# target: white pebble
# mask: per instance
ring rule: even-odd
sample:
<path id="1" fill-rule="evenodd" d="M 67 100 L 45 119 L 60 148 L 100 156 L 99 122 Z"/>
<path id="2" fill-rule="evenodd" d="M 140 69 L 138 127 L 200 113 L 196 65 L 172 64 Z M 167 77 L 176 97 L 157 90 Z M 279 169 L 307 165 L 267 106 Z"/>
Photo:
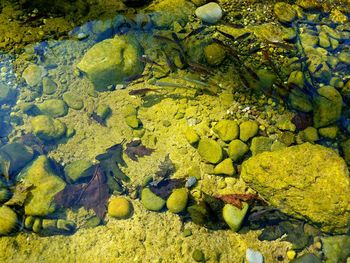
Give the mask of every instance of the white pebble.
<path id="1" fill-rule="evenodd" d="M 222 17 L 223 13 L 221 8 L 218 4 L 214 2 L 210 2 L 210 3 L 204 5 L 197 8 L 195 11 L 196 16 L 202 20 L 202 21 L 210 24 L 214 24 L 218 22 Z"/>
<path id="2" fill-rule="evenodd" d="M 250 263 L 263 263 L 264 261 L 263 255 L 258 251 L 253 250 L 249 248 L 246 251 L 246 260 Z"/>

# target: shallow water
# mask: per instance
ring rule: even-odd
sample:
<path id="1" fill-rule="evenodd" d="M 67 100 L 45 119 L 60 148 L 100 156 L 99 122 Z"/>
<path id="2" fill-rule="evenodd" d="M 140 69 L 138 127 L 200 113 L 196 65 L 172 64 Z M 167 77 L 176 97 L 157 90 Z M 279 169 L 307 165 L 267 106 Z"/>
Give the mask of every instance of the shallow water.
<path id="1" fill-rule="evenodd" d="M 219 1 L 203 11 L 205 1 L 150 1 L 141 7 L 129 7 L 118 1 L 89 4 L 57 2 L 50 8 L 39 1 L 36 5 L 3 3 L 1 16 L 8 28 L 8 38 L 3 38 L 0 68 L 0 205 L 0 259 L 4 262 L 112 262 L 263 262 L 306 262 L 347 262 L 349 256 L 350 186 L 348 167 L 350 161 L 349 140 L 350 39 L 349 2 L 341 2 L 335 7 L 328 3 L 298 1 L 292 5 L 262 1 Z"/>

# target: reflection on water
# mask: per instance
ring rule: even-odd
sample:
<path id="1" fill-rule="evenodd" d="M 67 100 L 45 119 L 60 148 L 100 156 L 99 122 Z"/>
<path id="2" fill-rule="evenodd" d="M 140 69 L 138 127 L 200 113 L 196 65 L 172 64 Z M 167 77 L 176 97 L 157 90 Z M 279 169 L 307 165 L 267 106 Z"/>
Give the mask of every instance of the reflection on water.
<path id="1" fill-rule="evenodd" d="M 336 258 L 336 262 L 344 262 L 349 255 L 349 181 L 347 165 L 350 161 L 349 112 L 350 23 L 348 14 L 340 9 L 327 10 L 315 1 L 298 1 L 299 6 L 285 3 L 267 4 L 261 10 L 268 16 L 255 21 L 249 12 L 245 17 L 235 14 L 232 4 L 212 3 L 208 4 L 180 1 L 181 7 L 168 10 L 173 1 L 165 1 L 116 15 L 109 19 L 93 20 L 75 28 L 59 40 L 48 40 L 27 45 L 22 53 L 15 55 L 1 54 L 0 77 L 0 172 L 0 235 L 10 237 L 4 241 L 20 239 L 23 234 L 40 242 L 49 235 L 48 252 L 57 248 L 57 238 L 73 238 L 72 246 L 96 238 L 97 230 L 102 239 L 112 237 L 122 241 L 110 249 L 119 253 L 118 260 L 126 260 L 138 248 L 142 252 L 134 254 L 135 261 L 142 261 L 141 255 L 148 259 L 180 262 L 180 258 L 202 262 L 206 260 L 229 262 L 233 254 L 239 262 L 246 257 L 249 262 L 288 262 L 301 255 L 300 262 Z M 29 245 L 32 255 L 11 257 L 19 260 L 36 257 L 34 247 Z M 82 261 L 81 252 L 70 252 L 69 256 Z M 234 246 L 241 253 L 233 252 L 225 246 L 226 242 Z M 169 254 L 162 254 L 167 242 L 171 240 Z M 264 4 L 244 3 L 250 9 Z M 331 249 L 336 244 L 343 248 L 341 252 Z M 49 255 L 43 255 L 42 260 L 52 261 Z M 19 250 L 29 249 L 19 242 Z M 94 250 L 97 256 L 102 247 L 97 246 Z M 208 234 L 214 242 L 207 245 Z M 262 241 L 271 241 L 266 248 Z M 152 242 L 147 241 L 147 236 L 152 236 Z M 6 261 L 11 256 L 1 255 Z M 133 7 L 137 1 L 128 1 Z M 186 244 L 186 249 L 177 244 Z"/>

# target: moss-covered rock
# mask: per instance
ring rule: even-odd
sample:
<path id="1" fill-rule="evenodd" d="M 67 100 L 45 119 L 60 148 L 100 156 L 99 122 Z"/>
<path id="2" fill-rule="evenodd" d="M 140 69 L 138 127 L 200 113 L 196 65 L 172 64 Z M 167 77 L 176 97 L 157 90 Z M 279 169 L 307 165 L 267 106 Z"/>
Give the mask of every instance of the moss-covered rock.
<path id="1" fill-rule="evenodd" d="M 141 122 L 137 117 L 136 115 L 128 115 L 130 116 L 126 116 L 125 119 L 126 124 L 133 129 L 137 129 L 141 124 Z"/>
<path id="2" fill-rule="evenodd" d="M 82 109 L 84 105 L 83 100 L 76 95 L 70 92 L 67 92 L 63 94 L 63 99 L 64 101 L 68 106 L 69 107 L 76 110 L 80 110 Z"/>
<path id="3" fill-rule="evenodd" d="M 5 188 L 0 188 L 0 204 L 2 204 L 8 200 L 11 196 L 11 193 L 9 189 Z"/>
<path id="4" fill-rule="evenodd" d="M 315 128 L 323 127 L 331 124 L 335 122 L 340 118 L 342 110 L 342 97 L 338 91 L 334 88 L 330 86 L 325 86 L 318 89 L 319 96 L 314 99 L 314 113 L 313 120 Z"/>
<path id="5" fill-rule="evenodd" d="M 56 194 L 62 190 L 63 190 L 66 184 L 61 178 L 56 175 L 51 166 L 50 162 L 46 156 L 39 156 L 36 160 L 24 170 L 23 170 L 19 176 L 19 179 L 24 181 L 26 184 L 33 185 L 33 189 L 30 190 L 30 195 L 31 197 L 27 199 L 24 206 L 24 210 L 26 215 L 38 216 L 46 216 L 52 213 L 56 210 L 56 206 L 53 200 Z"/>
<path id="6" fill-rule="evenodd" d="M 113 217 L 120 219 L 124 219 L 130 217 L 131 214 L 133 210 L 132 205 L 125 197 L 112 197 L 108 205 L 108 214 Z"/>
<path id="7" fill-rule="evenodd" d="M 319 129 L 318 131 L 321 136 L 327 138 L 331 139 L 335 139 L 337 135 L 339 128 L 336 126 L 330 126 L 328 127 L 324 127 Z"/>
<path id="8" fill-rule="evenodd" d="M 79 181 L 83 181 L 88 180 L 91 176 L 92 173 L 90 173 L 94 168 L 92 162 L 85 160 L 81 159 L 83 160 L 77 160 L 70 163 L 65 166 L 64 169 L 66 180 L 70 183 L 75 183 Z"/>
<path id="9" fill-rule="evenodd" d="M 46 75 L 46 72 L 44 68 L 40 66 L 38 66 L 34 64 L 30 64 L 23 72 L 22 76 L 25 80 L 28 85 L 33 87 L 34 86 L 40 85 L 43 77 Z"/>
<path id="10" fill-rule="evenodd" d="M 188 197 L 188 193 L 186 188 L 179 188 L 181 189 L 177 189 L 173 190 L 173 191 L 167 200 L 166 204 L 168 209 L 173 213 L 179 213 L 185 210 L 187 205 Z"/>
<path id="11" fill-rule="evenodd" d="M 77 66 L 81 71 L 85 72 L 94 85 L 97 91 L 106 91 L 108 86 L 122 81 L 131 76 L 142 73 L 143 67 L 142 62 L 138 59 L 141 55 L 141 48 L 138 42 L 133 37 L 125 36 L 117 36 L 114 38 L 105 40 L 96 44 L 91 48 L 87 52 Z"/>
<path id="12" fill-rule="evenodd" d="M 249 206 L 247 203 L 243 202 L 243 206 L 242 209 L 236 207 L 230 204 L 226 204 L 223 209 L 222 214 L 223 214 L 223 218 L 228 225 L 231 229 L 232 231 L 237 232 L 240 228 L 246 214 L 248 210 Z"/>
<path id="13" fill-rule="evenodd" d="M 214 44 L 210 44 L 204 48 L 204 55 L 208 64 L 213 66 L 217 66 L 221 64 L 225 58 L 226 57 L 226 53 L 223 47 L 216 43 L 212 43 Z"/>
<path id="14" fill-rule="evenodd" d="M 6 235 L 12 232 L 16 227 L 19 222 L 18 221 L 16 213 L 10 208 L 7 206 L 0 206 L 0 236 Z"/>
<path id="15" fill-rule="evenodd" d="M 98 115 L 101 119 L 105 120 L 111 113 L 112 112 L 110 107 L 107 105 L 103 104 L 99 104 L 96 110 L 97 117 Z"/>
<path id="16" fill-rule="evenodd" d="M 46 100 L 42 103 L 37 105 L 38 108 L 42 114 L 47 115 L 48 115 L 55 118 L 57 117 L 61 117 L 67 115 L 68 111 L 68 109 L 67 105 L 63 100 L 57 99 L 48 99 L 50 100 Z"/>
<path id="17" fill-rule="evenodd" d="M 47 141 L 58 139 L 62 137 L 65 133 L 66 129 L 66 125 L 59 120 L 46 115 L 40 115 L 31 119 L 31 124 L 33 133 L 40 138 Z"/>
<path id="18" fill-rule="evenodd" d="M 43 89 L 43 93 L 46 95 L 51 95 L 55 93 L 57 89 L 57 85 L 55 81 L 52 80 L 52 79 L 48 77 L 44 77 L 42 81 Z"/>
<path id="19" fill-rule="evenodd" d="M 240 124 L 240 140 L 242 140 L 244 142 L 248 141 L 248 140 L 256 135 L 258 131 L 258 123 L 255 121 L 248 120 L 250 121 L 246 121 Z"/>
<path id="20" fill-rule="evenodd" d="M 294 21 L 297 17 L 297 13 L 290 4 L 283 2 L 277 2 L 274 6 L 274 12 L 280 22 L 284 23 L 288 23 Z"/>
<path id="21" fill-rule="evenodd" d="M 312 103 L 307 95 L 300 90 L 296 89 L 294 89 L 289 93 L 288 98 L 288 99 L 292 108 L 299 111 L 304 112 L 310 112 L 313 110 L 313 106 Z"/>
<path id="22" fill-rule="evenodd" d="M 340 236 L 335 236 L 323 237 L 322 240 L 323 247 L 323 251 L 325 258 L 325 262 L 328 263 L 347 262 L 347 260 L 350 256 L 350 236 L 344 235 Z"/>
<path id="23" fill-rule="evenodd" d="M 237 138 L 239 133 L 239 128 L 237 122 L 232 120 L 220 120 L 213 128 L 214 132 L 218 135 L 220 139 L 227 142 L 227 141 L 231 141 Z"/>
<path id="24" fill-rule="evenodd" d="M 199 143 L 198 148 L 198 152 L 204 161 L 215 164 L 221 161 L 223 157 L 223 152 L 221 147 L 219 143 L 212 139 L 204 138 L 202 138 Z"/>
<path id="25" fill-rule="evenodd" d="M 342 151 L 344 156 L 344 158 L 347 164 L 350 165 L 350 139 L 346 139 L 348 140 L 343 141 L 341 144 Z"/>
<path id="26" fill-rule="evenodd" d="M 316 128 L 312 127 L 307 127 L 307 128 L 300 132 L 301 137 L 303 140 L 303 141 L 312 143 L 318 140 L 319 140 L 319 138 L 318 133 Z"/>
<path id="27" fill-rule="evenodd" d="M 199 135 L 197 133 L 192 127 L 188 127 L 185 131 L 185 137 L 188 142 L 192 145 L 196 144 L 200 139 Z"/>
<path id="28" fill-rule="evenodd" d="M 239 160 L 247 153 L 249 149 L 247 145 L 243 142 L 240 140 L 234 140 L 230 142 L 227 152 L 229 157 L 234 161 L 238 161 Z"/>
<path id="29" fill-rule="evenodd" d="M 253 156 L 254 156 L 260 153 L 268 151 L 271 151 L 272 143 L 273 145 L 273 140 L 268 137 L 259 136 L 261 137 L 256 137 L 252 139 L 250 150 L 251 150 Z"/>
<path id="30" fill-rule="evenodd" d="M 235 174 L 235 170 L 233 165 L 232 160 L 231 158 L 227 158 L 218 164 L 214 167 L 214 174 L 216 174 L 220 175 L 220 174 L 224 175 L 233 176 Z"/>
<path id="31" fill-rule="evenodd" d="M 278 207 L 284 212 L 294 217 L 309 221 L 315 225 L 320 227 L 322 231 L 336 233 L 347 233 L 349 230 L 350 210 L 348 205 L 350 201 L 350 184 L 347 166 L 342 158 L 341 158 L 332 150 L 319 145 L 314 145 L 307 143 L 301 145 L 289 147 L 279 151 L 262 153 L 244 162 L 242 167 L 241 178 L 272 205 Z"/>
<path id="32" fill-rule="evenodd" d="M 161 210 L 164 206 L 166 202 L 160 197 L 155 194 L 148 188 L 144 188 L 142 191 L 141 196 L 141 202 L 146 209 L 153 211 L 157 211 Z"/>

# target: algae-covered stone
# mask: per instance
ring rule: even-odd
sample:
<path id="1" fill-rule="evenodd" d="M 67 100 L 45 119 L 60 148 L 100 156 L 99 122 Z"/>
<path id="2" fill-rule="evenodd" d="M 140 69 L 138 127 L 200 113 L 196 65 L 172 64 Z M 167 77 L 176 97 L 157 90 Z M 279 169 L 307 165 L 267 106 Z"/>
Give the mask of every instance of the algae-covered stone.
<path id="1" fill-rule="evenodd" d="M 350 139 L 349 139 L 345 140 L 345 141 L 341 143 L 341 147 L 344 155 L 344 158 L 347 164 L 350 165 Z"/>
<path id="2" fill-rule="evenodd" d="M 57 89 L 57 85 L 55 81 L 54 82 L 51 78 L 47 77 L 44 77 L 42 81 L 43 89 L 43 93 L 47 95 L 51 95 L 55 93 Z"/>
<path id="3" fill-rule="evenodd" d="M 301 130 L 301 135 L 302 139 L 306 142 L 310 142 L 312 143 L 318 140 L 319 140 L 319 138 L 318 133 L 316 128 L 312 127 L 307 127 L 307 128 L 302 131 Z"/>
<path id="4" fill-rule="evenodd" d="M 82 109 L 84 105 L 83 100 L 76 95 L 70 92 L 67 92 L 63 94 L 63 99 L 64 101 L 68 106 L 69 107 L 76 110 L 80 110 Z"/>
<path id="5" fill-rule="evenodd" d="M 296 19 L 297 15 L 297 13 L 290 4 L 283 2 L 279 2 L 274 5 L 274 12 L 280 22 L 284 23 L 288 23 L 293 21 Z"/>
<path id="6" fill-rule="evenodd" d="M 307 10 L 318 9 L 319 9 L 323 6 L 321 6 L 321 2 L 317 0 L 297 0 L 296 4 Z"/>
<path id="7" fill-rule="evenodd" d="M 92 173 L 91 172 L 94 168 L 92 162 L 83 159 L 81 160 L 74 161 L 66 165 L 64 169 L 66 180 L 70 183 L 75 183 L 79 181 L 86 180 L 87 180 L 91 177 Z"/>
<path id="8" fill-rule="evenodd" d="M 287 147 L 284 143 L 277 140 L 275 141 L 274 141 L 271 147 L 271 151 L 277 151 L 283 149 Z"/>
<path id="9" fill-rule="evenodd" d="M 164 206 L 166 202 L 160 197 L 155 194 L 148 188 L 144 188 L 142 191 L 141 196 L 141 202 L 146 209 L 153 211 L 157 211 L 161 210 Z"/>
<path id="10" fill-rule="evenodd" d="M 338 131 L 339 130 L 337 126 L 331 126 L 327 127 L 324 127 L 319 129 L 318 131 L 320 135 L 326 138 L 333 139 L 335 139 L 337 135 Z"/>
<path id="11" fill-rule="evenodd" d="M 213 66 L 217 66 L 221 64 L 225 58 L 226 57 L 226 53 L 223 47 L 220 45 L 216 43 L 214 43 L 209 45 L 204 48 L 204 55 L 208 64 Z"/>
<path id="12" fill-rule="evenodd" d="M 234 140 L 230 142 L 227 152 L 228 152 L 228 156 L 234 161 L 238 161 L 239 160 L 247 153 L 249 149 L 247 145 L 243 142 L 240 140 Z"/>
<path id="13" fill-rule="evenodd" d="M 111 113 L 111 108 L 107 105 L 103 104 L 99 104 L 96 110 L 96 111 L 97 117 L 98 115 L 101 119 L 105 120 Z"/>
<path id="14" fill-rule="evenodd" d="M 46 72 L 44 68 L 40 66 L 34 65 L 36 64 L 31 64 L 24 70 L 22 76 L 25 80 L 28 85 L 34 87 L 32 86 L 36 86 L 40 84 L 42 79 L 46 74 Z"/>
<path id="15" fill-rule="evenodd" d="M 299 71 L 294 71 L 290 74 L 288 79 L 287 84 L 291 86 L 294 85 L 295 85 L 300 88 L 303 88 L 305 83 L 304 78 L 304 73 L 298 70 Z"/>
<path id="16" fill-rule="evenodd" d="M 46 100 L 42 103 L 38 105 L 37 106 L 41 113 L 53 117 L 61 117 L 67 115 L 68 111 L 68 109 L 67 105 L 63 100 L 57 99 L 48 99 L 50 100 Z"/>
<path id="17" fill-rule="evenodd" d="M 299 111 L 306 112 L 310 112 L 313 110 L 313 106 L 312 103 L 307 95 L 300 90 L 298 89 L 294 89 L 289 93 L 288 98 L 288 99 L 292 108 Z"/>
<path id="18" fill-rule="evenodd" d="M 232 120 L 221 120 L 215 125 L 213 129 L 216 134 L 217 132 L 217 134 L 221 140 L 226 141 L 231 141 L 237 138 L 239 133 L 239 128 L 237 122 Z"/>
<path id="19" fill-rule="evenodd" d="M 125 117 L 125 121 L 128 126 L 134 129 L 136 129 L 140 126 L 141 122 L 137 117 L 136 115 L 132 115 Z"/>
<path id="20" fill-rule="evenodd" d="M 248 210 L 249 206 L 247 203 L 243 202 L 243 205 L 242 209 L 238 208 L 237 207 L 230 204 L 226 204 L 223 209 L 222 214 L 223 214 L 223 218 L 228 225 L 232 231 L 237 232 L 240 228 L 244 219 L 245 216 Z"/>
<path id="21" fill-rule="evenodd" d="M 322 260 L 314 254 L 310 253 L 307 253 L 291 261 L 293 263 L 322 263 Z"/>
<path id="22" fill-rule="evenodd" d="M 205 205 L 206 204 L 201 203 L 200 204 L 196 204 L 191 206 L 189 206 L 187 210 L 190 215 L 192 221 L 196 224 L 201 225 L 205 225 L 207 222 L 209 215 L 209 213 Z"/>
<path id="23" fill-rule="evenodd" d="M 0 236 L 6 235 L 12 232 L 16 227 L 19 222 L 18 223 L 17 215 L 12 209 L 7 206 L 3 205 L 5 206 L 0 206 Z"/>
<path id="24" fill-rule="evenodd" d="M 200 250 L 199 249 L 195 249 L 192 254 L 192 257 L 194 261 L 199 262 L 204 262 L 205 258 L 205 257 L 204 253 Z"/>
<path id="25" fill-rule="evenodd" d="M 58 120 L 46 115 L 40 115 L 31 119 L 31 122 L 33 133 L 40 138 L 47 141 L 57 139 L 61 137 L 65 134 L 66 128 L 65 124 Z"/>
<path id="26" fill-rule="evenodd" d="M 344 235 L 340 236 L 335 236 L 323 237 L 322 240 L 323 250 L 322 248 L 325 257 L 325 261 L 326 263 L 330 263 L 347 262 L 347 260 L 350 256 L 350 236 Z"/>
<path id="27" fill-rule="evenodd" d="M 206 161 L 210 163 L 215 164 L 221 161 L 223 157 L 223 152 L 221 147 L 219 143 L 212 139 L 206 138 L 202 138 L 199 143 L 198 148 L 198 152 L 202 158 Z"/>
<path id="28" fill-rule="evenodd" d="M 44 216 L 48 215 L 52 213 L 56 210 L 56 206 L 53 200 L 56 194 L 64 189 L 66 183 L 59 177 L 58 177 L 52 168 L 49 159 L 45 156 L 39 156 L 31 165 L 21 172 L 20 177 L 25 183 L 33 185 L 33 187 L 30 191 L 31 198 L 27 199 L 24 206 L 24 210 L 26 215 L 38 216 Z"/>
<path id="29" fill-rule="evenodd" d="M 235 170 L 233 165 L 232 160 L 231 158 L 227 158 L 218 164 L 214 167 L 214 174 L 221 174 L 231 176 L 235 174 Z"/>
<path id="30" fill-rule="evenodd" d="M 167 200 L 166 204 L 168 209 L 173 213 L 179 213 L 185 210 L 185 209 L 187 205 L 188 197 L 188 193 L 186 188 L 179 188 L 181 189 L 177 189 L 173 190 L 173 191 Z"/>
<path id="31" fill-rule="evenodd" d="M 188 127 L 185 132 L 185 137 L 188 142 L 192 145 L 196 144 L 200 139 L 199 135 L 197 133 L 192 127 Z"/>
<path id="32" fill-rule="evenodd" d="M 320 88 L 319 87 L 318 92 L 320 96 L 317 96 L 314 100 L 314 115 L 313 117 L 314 127 L 318 128 L 326 126 L 335 122 L 340 118 L 342 110 L 342 103 L 343 105 L 342 97 L 338 91 L 334 88 L 330 86 L 324 86 Z"/>
<path id="33" fill-rule="evenodd" d="M 342 62 L 346 64 L 349 64 L 350 66 L 350 56 L 349 52 L 346 52 L 344 51 L 340 53 L 338 57 L 341 63 Z"/>
<path id="34" fill-rule="evenodd" d="M 107 39 L 94 45 L 93 47 L 89 49 L 77 66 L 81 71 L 85 72 L 94 85 L 97 91 L 106 91 L 108 86 L 122 81 L 131 76 L 142 73 L 143 69 L 143 63 L 138 59 L 141 55 L 141 48 L 138 42 L 133 38 L 129 36 L 119 36 L 119 35 L 111 39 Z"/>
<path id="35" fill-rule="evenodd" d="M 261 137 L 257 137 L 253 138 L 250 149 L 252 153 L 253 156 L 266 151 L 271 151 L 272 143 L 273 145 L 273 140 L 267 137 L 259 136 Z"/>
<path id="36" fill-rule="evenodd" d="M 246 121 L 240 124 L 240 140 L 244 141 L 244 142 L 248 141 L 248 140 L 256 135 L 258 131 L 258 123 L 255 121 L 248 120 L 250 121 Z"/>
<path id="37" fill-rule="evenodd" d="M 2 204 L 8 200 L 11 196 L 11 193 L 9 189 L 5 188 L 0 188 L 0 204 Z"/>
<path id="38" fill-rule="evenodd" d="M 271 205 L 294 217 L 309 221 L 319 227 L 325 232 L 340 233 L 347 233 L 350 227 L 349 223 L 350 219 L 350 210 L 348 205 L 350 201 L 350 184 L 349 173 L 345 162 L 338 154 L 331 149 L 318 145 L 314 145 L 306 143 L 301 145 L 289 147 L 285 149 L 275 152 L 268 152 L 262 153 L 245 161 L 242 166 L 241 178 L 252 188 L 260 194 Z"/>
<path id="39" fill-rule="evenodd" d="M 124 197 L 112 197 L 108 205 L 108 214 L 113 217 L 120 219 L 124 219 L 129 217 L 131 214 L 133 209 L 132 208 L 132 204 Z"/>

